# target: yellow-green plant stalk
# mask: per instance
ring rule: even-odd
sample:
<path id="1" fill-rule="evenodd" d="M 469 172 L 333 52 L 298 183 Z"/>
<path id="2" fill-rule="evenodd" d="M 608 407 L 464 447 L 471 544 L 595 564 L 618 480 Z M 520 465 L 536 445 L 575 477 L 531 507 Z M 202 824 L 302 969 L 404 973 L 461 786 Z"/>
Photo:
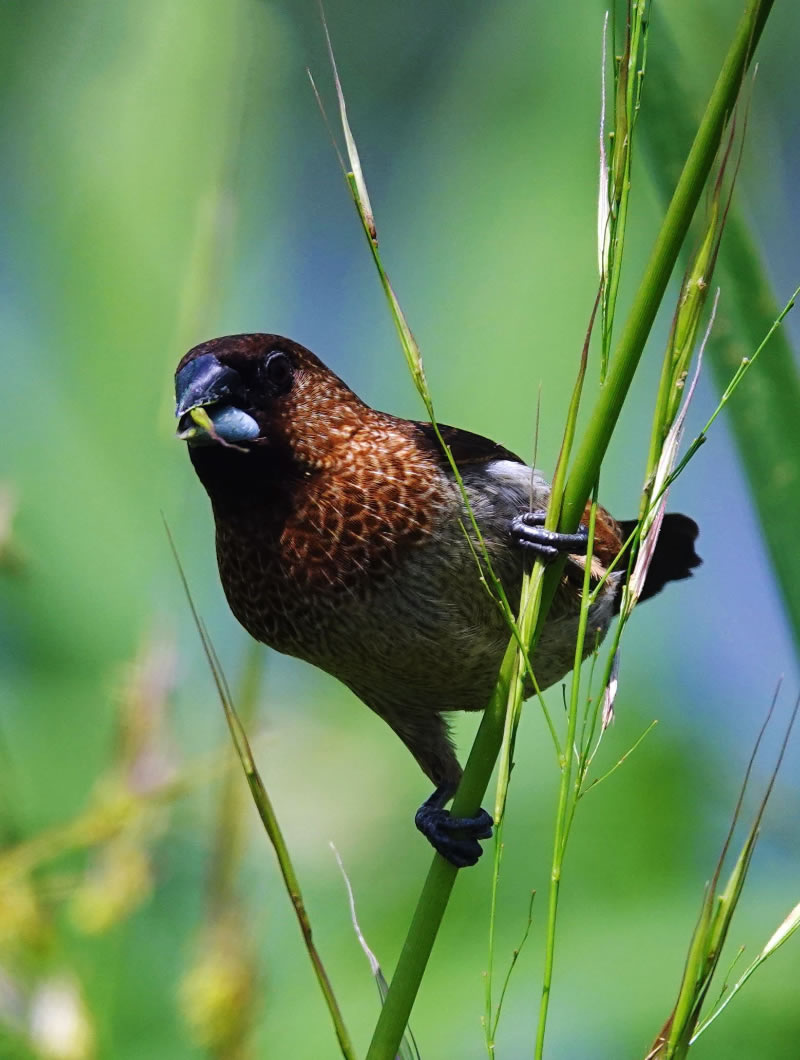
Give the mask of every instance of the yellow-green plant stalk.
<path id="1" fill-rule="evenodd" d="M 311 963 L 332 1021 L 342 1055 L 348 1060 L 355 1060 L 355 1053 L 330 981 L 312 935 L 312 931 L 298 879 L 268 793 L 256 765 L 248 739 L 235 708 L 223 673 L 205 628 L 197 612 L 177 550 L 169 528 L 165 523 L 166 532 L 193 619 L 201 641 L 223 709 L 235 749 L 250 789 L 251 795 L 265 830 L 274 850 L 286 891 L 292 904 Z"/>
<path id="2" fill-rule="evenodd" d="M 210 863 L 207 909 L 190 962 L 179 988 L 182 1012 L 194 1041 L 205 1048 L 215 1060 L 244 1060 L 251 1055 L 250 1040 L 254 1007 L 257 1000 L 258 964 L 251 933 L 247 928 L 248 916 L 237 884 L 246 830 L 248 801 L 240 770 L 229 768 L 225 772 L 217 805 L 217 821 Z M 259 690 L 266 654 L 262 645 L 254 641 L 248 645 L 237 697 L 243 726 L 249 730 L 256 717 Z M 232 767 L 236 756 L 234 747 L 228 747 Z"/>
<path id="3" fill-rule="evenodd" d="M 235 768 L 229 768 L 224 775 L 219 801 L 214 848 L 210 861 L 210 872 L 208 894 L 210 912 L 223 911 L 232 903 L 236 903 L 236 879 L 241 862 L 247 823 L 247 804 L 240 774 Z M 264 673 L 266 654 L 264 647 L 255 640 L 248 644 L 236 700 L 240 703 L 239 716 L 243 727 L 248 731 L 256 719 L 259 691 Z M 235 750 L 230 748 L 232 766 L 236 757 Z"/>

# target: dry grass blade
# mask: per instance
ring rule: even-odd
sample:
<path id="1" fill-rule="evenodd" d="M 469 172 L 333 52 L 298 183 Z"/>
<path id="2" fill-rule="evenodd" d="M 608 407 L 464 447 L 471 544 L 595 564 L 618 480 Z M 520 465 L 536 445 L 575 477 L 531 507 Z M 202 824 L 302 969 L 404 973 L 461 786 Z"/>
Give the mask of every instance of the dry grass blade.
<path id="1" fill-rule="evenodd" d="M 653 500 L 649 509 L 642 520 L 641 541 L 631 575 L 624 587 L 622 609 L 623 620 L 627 619 L 641 596 L 647 575 L 657 544 L 666 508 L 670 481 L 683 433 L 686 416 L 695 391 L 702 367 L 703 355 L 715 321 L 720 292 L 717 288 L 707 327 L 698 351 L 696 368 L 691 383 L 664 442 L 654 472 L 651 493 Z"/>
<path id="2" fill-rule="evenodd" d="M 368 234 L 373 241 L 377 242 L 377 235 L 374 218 L 355 140 L 348 120 L 346 104 L 338 72 L 323 5 L 320 0 L 319 5 L 320 16 L 325 34 L 329 58 L 333 74 L 348 157 L 360 207 Z"/>
<path id="3" fill-rule="evenodd" d="M 352 926 L 359 944 L 367 959 L 378 989 L 379 995 L 383 1004 L 388 993 L 389 988 L 377 957 L 367 942 L 359 923 L 356 910 L 354 892 L 349 878 L 340 855 L 335 845 L 331 841 L 330 845 L 346 886 Z M 398 1051 L 397 1060 L 421 1060 L 420 1054 L 410 1027 L 407 1027 Z"/>

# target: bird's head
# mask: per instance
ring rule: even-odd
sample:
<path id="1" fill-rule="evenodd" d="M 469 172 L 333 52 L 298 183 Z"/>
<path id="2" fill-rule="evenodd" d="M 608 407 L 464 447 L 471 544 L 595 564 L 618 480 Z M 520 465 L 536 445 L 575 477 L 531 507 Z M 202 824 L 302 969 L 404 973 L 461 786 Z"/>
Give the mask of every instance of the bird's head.
<path id="1" fill-rule="evenodd" d="M 347 386 L 311 352 L 291 339 L 269 334 L 245 334 L 214 339 L 194 347 L 180 361 L 175 376 L 176 414 L 179 421 L 178 437 L 188 442 L 194 459 L 201 449 L 240 452 L 269 451 L 275 456 L 309 468 L 322 467 L 339 444 L 346 441 L 358 427 L 366 407 Z"/>

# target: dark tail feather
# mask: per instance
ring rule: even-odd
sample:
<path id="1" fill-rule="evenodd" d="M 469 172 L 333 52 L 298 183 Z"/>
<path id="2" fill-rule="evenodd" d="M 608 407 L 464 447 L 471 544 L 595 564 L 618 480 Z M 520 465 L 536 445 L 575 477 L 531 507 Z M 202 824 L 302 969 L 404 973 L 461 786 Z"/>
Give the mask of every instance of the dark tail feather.
<path id="1" fill-rule="evenodd" d="M 692 569 L 700 565 L 702 561 L 695 552 L 694 544 L 699 532 L 697 524 L 689 517 L 676 513 L 668 513 L 664 517 L 660 533 L 648 572 L 640 599 L 645 600 L 657 594 L 667 582 L 684 579 L 691 576 Z M 636 525 L 636 520 L 620 521 L 623 538 L 627 538 Z"/>

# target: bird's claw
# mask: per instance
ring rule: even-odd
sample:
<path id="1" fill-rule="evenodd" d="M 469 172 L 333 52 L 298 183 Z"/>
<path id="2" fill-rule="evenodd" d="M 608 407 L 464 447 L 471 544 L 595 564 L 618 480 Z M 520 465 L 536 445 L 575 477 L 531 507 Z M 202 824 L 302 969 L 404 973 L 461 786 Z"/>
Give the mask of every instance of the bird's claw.
<path id="1" fill-rule="evenodd" d="M 484 852 L 478 840 L 491 838 L 492 834 L 493 819 L 482 807 L 474 817 L 453 817 L 449 810 L 425 803 L 417 812 L 415 818 L 416 827 L 424 835 L 439 854 L 458 868 L 474 865 Z"/>
<path id="2" fill-rule="evenodd" d="M 545 511 L 528 511 L 517 516 L 511 521 L 510 530 L 512 538 L 518 546 L 534 552 L 536 556 L 545 562 L 550 562 L 564 554 L 585 555 L 588 548 L 588 529 L 582 525 L 575 534 L 562 533 L 544 528 L 544 523 L 546 515 Z"/>

